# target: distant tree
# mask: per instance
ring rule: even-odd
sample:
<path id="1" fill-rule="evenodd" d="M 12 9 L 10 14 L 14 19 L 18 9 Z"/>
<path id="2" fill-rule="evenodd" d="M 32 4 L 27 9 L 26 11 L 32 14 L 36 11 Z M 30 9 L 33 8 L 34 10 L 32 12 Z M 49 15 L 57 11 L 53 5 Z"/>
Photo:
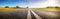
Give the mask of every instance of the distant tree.
<path id="1" fill-rule="evenodd" d="M 45 8 L 54 8 L 49 6 L 47 7 Z"/>
<path id="2" fill-rule="evenodd" d="M 9 6 L 5 6 L 5 8 L 9 8 Z"/>
<path id="3" fill-rule="evenodd" d="M 18 6 L 16 6 L 16 8 L 21 8 Z"/>
<path id="4" fill-rule="evenodd" d="M 28 8 L 27 6 L 26 8 Z"/>
<path id="5" fill-rule="evenodd" d="M 55 8 L 59 8 L 57 5 Z"/>

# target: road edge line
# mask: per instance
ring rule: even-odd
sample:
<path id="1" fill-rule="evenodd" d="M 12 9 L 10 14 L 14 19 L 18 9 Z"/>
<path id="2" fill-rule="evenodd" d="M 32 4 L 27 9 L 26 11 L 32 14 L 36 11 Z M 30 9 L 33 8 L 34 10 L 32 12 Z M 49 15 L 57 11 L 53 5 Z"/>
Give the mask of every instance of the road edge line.
<path id="1" fill-rule="evenodd" d="M 36 18 L 37 19 L 43 19 L 41 17 L 37 15 L 34 11 L 31 10 L 31 11 Z"/>
<path id="2" fill-rule="evenodd" d="M 27 19 L 32 19 L 30 10 L 28 10 Z"/>

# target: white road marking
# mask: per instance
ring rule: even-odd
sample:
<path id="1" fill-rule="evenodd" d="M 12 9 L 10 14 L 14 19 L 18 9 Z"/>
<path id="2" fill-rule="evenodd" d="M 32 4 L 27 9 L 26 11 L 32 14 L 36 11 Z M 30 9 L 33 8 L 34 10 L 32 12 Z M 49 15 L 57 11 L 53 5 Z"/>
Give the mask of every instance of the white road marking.
<path id="1" fill-rule="evenodd" d="M 36 13 L 31 10 L 31 11 L 36 18 L 37 19 L 43 19 L 41 17 L 36 14 Z"/>
<path id="2" fill-rule="evenodd" d="M 27 19 L 32 19 L 31 14 L 29 9 L 28 12 Z"/>

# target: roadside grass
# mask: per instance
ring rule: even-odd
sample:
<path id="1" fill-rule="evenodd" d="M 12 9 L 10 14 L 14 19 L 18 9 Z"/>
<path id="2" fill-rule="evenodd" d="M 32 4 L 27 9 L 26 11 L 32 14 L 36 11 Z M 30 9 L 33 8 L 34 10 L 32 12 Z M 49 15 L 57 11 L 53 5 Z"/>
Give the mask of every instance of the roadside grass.
<path id="1" fill-rule="evenodd" d="M 13 10 L 13 8 L 0 8 L 0 11 L 5 10 Z"/>
<path id="2" fill-rule="evenodd" d="M 12 10 L 22 10 L 27 8 L 0 8 L 0 11 L 9 10 L 7 11 Z"/>
<path id="3" fill-rule="evenodd" d="M 39 10 L 43 10 L 54 11 L 60 10 L 60 8 L 34 8 L 32 9 Z"/>

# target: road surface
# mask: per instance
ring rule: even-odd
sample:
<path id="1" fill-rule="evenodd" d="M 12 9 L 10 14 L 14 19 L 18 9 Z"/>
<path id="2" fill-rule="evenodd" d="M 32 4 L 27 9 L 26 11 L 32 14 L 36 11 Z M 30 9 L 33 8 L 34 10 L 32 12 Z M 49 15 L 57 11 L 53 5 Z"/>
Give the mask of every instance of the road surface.
<path id="1" fill-rule="evenodd" d="M 0 11 L 0 19 L 27 19 L 27 15 L 28 11 L 27 9 L 22 9 L 24 10 L 16 10 L 4 11 Z"/>
<path id="2" fill-rule="evenodd" d="M 60 12 L 58 11 L 52 11 L 40 10 L 32 10 L 37 14 L 43 19 L 60 19 Z"/>
<path id="3" fill-rule="evenodd" d="M 23 10 L 20 9 L 18 10 L 14 10 L 4 11 L 0 11 L 0 19 L 60 19 L 59 13 L 56 12 L 58 11 L 48 11 L 42 10 L 38 10 L 26 9 L 21 9 Z"/>

